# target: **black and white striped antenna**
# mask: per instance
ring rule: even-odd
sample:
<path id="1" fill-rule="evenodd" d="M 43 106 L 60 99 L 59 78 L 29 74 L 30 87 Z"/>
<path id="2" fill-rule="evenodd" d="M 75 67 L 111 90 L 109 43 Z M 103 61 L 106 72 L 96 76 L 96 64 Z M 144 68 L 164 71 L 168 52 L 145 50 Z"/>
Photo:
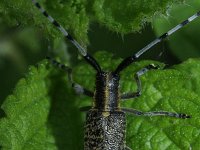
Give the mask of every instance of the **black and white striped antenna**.
<path id="1" fill-rule="evenodd" d="M 32 1 L 35 5 L 40 11 L 43 15 L 47 17 L 50 22 L 57 27 L 68 40 L 70 40 L 73 45 L 75 45 L 75 46 L 78 50 L 82 56 L 86 56 L 87 55 L 87 51 L 74 39 L 72 37 L 57 21 L 44 10 L 36 0 L 32 0 Z"/>
<path id="2" fill-rule="evenodd" d="M 151 42 L 132 56 L 125 58 L 119 65 L 115 71 L 116 74 L 117 72 L 117 74 L 128 66 L 132 63 L 143 54 L 149 50 L 154 46 L 166 38 L 186 25 L 196 19 L 200 16 L 200 11 L 199 11 L 196 13 L 173 28 L 171 29 L 167 32 L 162 35 Z"/>
<path id="3" fill-rule="evenodd" d="M 122 61 L 114 72 L 116 74 L 118 74 L 124 69 L 132 63 L 136 61 L 140 56 L 149 50 L 154 46 L 169 36 L 183 27 L 194 20 L 200 16 L 200 11 L 199 11 L 193 15 L 179 24 L 151 42 L 135 54 L 126 58 Z M 95 59 L 90 55 L 88 53 L 71 35 L 52 17 L 44 10 L 36 0 L 32 0 L 32 1 L 35 5 L 45 17 L 47 17 L 50 22 L 59 29 L 66 38 L 77 48 L 79 52 L 86 60 L 90 65 L 94 67 L 95 70 L 97 70 L 97 72 L 102 73 L 101 68 Z"/>
<path id="4" fill-rule="evenodd" d="M 55 19 L 46 12 L 44 8 L 41 7 L 39 3 L 35 0 L 32 0 L 32 1 L 34 4 L 40 11 L 44 16 L 48 18 L 48 19 L 56 28 L 60 30 L 63 35 L 76 47 L 81 55 L 85 58 L 88 63 L 93 66 L 96 71 L 97 69 L 97 72 L 101 72 L 101 69 L 99 65 L 95 59 L 90 55 L 87 52 L 71 35 L 58 23 Z"/>
<path id="5" fill-rule="evenodd" d="M 164 34 L 157 38 L 146 46 L 136 53 L 135 56 L 137 58 L 141 56 L 139 55 L 141 55 L 147 51 L 152 47 L 163 40 L 164 39 L 180 29 L 186 25 L 200 16 L 200 11 L 190 17 L 186 20 L 176 26 L 168 31 L 169 32 L 164 33 Z"/>

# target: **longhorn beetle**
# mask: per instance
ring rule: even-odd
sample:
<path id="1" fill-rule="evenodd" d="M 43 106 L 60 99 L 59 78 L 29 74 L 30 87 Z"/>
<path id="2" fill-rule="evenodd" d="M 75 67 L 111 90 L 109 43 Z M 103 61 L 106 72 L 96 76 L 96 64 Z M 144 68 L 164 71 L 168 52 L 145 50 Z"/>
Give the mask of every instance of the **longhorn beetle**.
<path id="1" fill-rule="evenodd" d="M 104 72 L 96 61 L 72 36 L 54 19 L 41 7 L 39 3 L 34 0 L 31 0 L 35 5 L 41 12 L 57 29 L 61 31 L 64 36 L 75 46 L 86 61 L 90 65 L 96 70 L 96 85 L 95 92 L 92 92 L 86 89 L 72 80 L 71 72 L 70 68 L 48 57 L 49 61 L 56 66 L 64 70 L 68 73 L 72 86 L 77 92 L 94 98 L 93 106 L 82 108 L 87 111 L 85 127 L 84 144 L 84 150 L 131 150 L 126 144 L 125 140 L 126 122 L 125 113 L 130 113 L 139 116 L 166 116 L 184 119 L 192 117 L 183 113 L 177 113 L 162 111 L 144 112 L 130 108 L 124 108 L 120 107 L 120 101 L 126 99 L 135 98 L 141 95 L 141 82 L 139 77 L 148 71 L 152 69 L 158 69 L 158 67 L 152 64 L 148 65 L 137 72 L 134 77 L 136 81 L 137 85 L 137 91 L 135 92 L 120 95 L 119 88 L 120 72 L 137 60 L 141 55 L 147 51 L 152 47 L 184 26 L 190 22 L 194 20 L 200 16 L 200 11 L 190 17 L 186 20 L 181 23 L 162 35 L 154 40 L 135 54 L 124 59 L 118 66 L 114 71 L 108 72 Z"/>

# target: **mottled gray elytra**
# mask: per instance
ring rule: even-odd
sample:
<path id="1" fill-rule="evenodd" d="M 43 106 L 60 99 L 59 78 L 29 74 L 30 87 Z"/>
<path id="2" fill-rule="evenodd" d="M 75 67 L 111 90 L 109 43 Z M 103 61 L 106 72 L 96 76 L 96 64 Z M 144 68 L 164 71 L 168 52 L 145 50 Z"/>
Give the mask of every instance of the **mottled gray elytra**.
<path id="1" fill-rule="evenodd" d="M 184 119 L 189 118 L 191 116 L 181 113 L 176 113 L 163 111 L 153 112 L 144 112 L 130 108 L 124 108 L 120 107 L 120 101 L 131 98 L 135 98 L 141 95 L 141 82 L 139 77 L 148 71 L 152 69 L 158 69 L 158 67 L 152 64 L 148 65 L 137 72 L 134 77 L 136 81 L 138 87 L 136 92 L 128 93 L 121 95 L 119 88 L 120 72 L 137 60 L 141 55 L 147 51 L 152 47 L 184 26 L 190 22 L 194 20 L 200 16 L 200 11 L 190 17 L 170 30 L 154 40 L 135 54 L 124 59 L 118 66 L 115 71 L 108 72 L 104 72 L 96 61 L 66 30 L 41 7 L 39 3 L 34 0 L 32 1 L 35 5 L 41 12 L 54 26 L 60 30 L 63 34 L 78 50 L 81 55 L 85 58 L 86 62 L 90 65 L 95 69 L 97 73 L 96 75 L 95 92 L 92 92 L 86 89 L 72 80 L 71 72 L 71 68 L 68 67 L 48 57 L 49 61 L 54 65 L 66 71 L 68 74 L 73 87 L 77 93 L 86 95 L 94 98 L 93 105 L 82 108 L 82 110 L 87 111 L 85 127 L 84 144 L 84 150 L 132 150 L 126 144 L 125 138 L 126 136 L 126 118 L 125 113 L 133 114 L 139 116 L 166 116 Z"/>

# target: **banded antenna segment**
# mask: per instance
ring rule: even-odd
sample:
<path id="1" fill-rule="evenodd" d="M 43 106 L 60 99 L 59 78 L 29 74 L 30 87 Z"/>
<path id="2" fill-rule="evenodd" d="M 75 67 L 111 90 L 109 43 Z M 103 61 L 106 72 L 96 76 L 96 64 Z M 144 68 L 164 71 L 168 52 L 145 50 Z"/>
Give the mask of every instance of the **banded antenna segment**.
<path id="1" fill-rule="evenodd" d="M 87 55 L 87 51 L 74 39 L 73 38 L 58 22 L 44 10 L 36 0 L 32 0 L 32 1 L 34 4 L 40 11 L 45 17 L 47 17 L 50 22 L 59 29 L 66 38 L 77 48 L 79 52 L 82 56 L 86 56 Z"/>
<path id="2" fill-rule="evenodd" d="M 136 61 L 142 54 L 146 52 L 151 48 L 166 38 L 186 25 L 200 16 L 200 11 L 199 11 L 187 19 L 170 30 L 154 40 L 147 45 L 143 48 L 140 50 L 135 54 L 126 58 L 120 63 L 115 71 L 116 74 L 120 73 L 120 72 L 132 63 Z"/>
<path id="3" fill-rule="evenodd" d="M 97 72 L 101 73 L 101 68 L 97 62 L 92 56 L 88 54 L 86 50 L 69 34 L 59 23 L 44 10 L 36 0 L 32 0 L 32 1 L 34 4 L 40 11 L 44 16 L 48 18 L 49 21 L 58 29 L 59 29 L 64 36 L 77 48 L 79 52 L 85 59 Z"/>
<path id="4" fill-rule="evenodd" d="M 136 53 L 135 56 L 137 58 L 141 56 L 139 55 L 141 55 L 147 51 L 152 47 L 163 40 L 164 39 L 180 29 L 186 25 L 200 16 L 200 11 L 190 17 L 186 20 L 176 26 L 170 30 L 159 37 L 157 38 L 146 46 Z"/>

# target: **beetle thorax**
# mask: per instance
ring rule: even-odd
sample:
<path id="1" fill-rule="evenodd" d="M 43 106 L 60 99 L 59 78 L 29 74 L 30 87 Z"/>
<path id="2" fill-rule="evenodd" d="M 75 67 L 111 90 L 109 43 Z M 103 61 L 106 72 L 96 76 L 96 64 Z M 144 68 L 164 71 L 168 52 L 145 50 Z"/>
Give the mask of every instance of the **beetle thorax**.
<path id="1" fill-rule="evenodd" d="M 119 107 L 119 79 L 120 79 L 119 75 L 114 74 L 111 72 L 101 72 L 103 73 L 98 73 L 96 76 L 96 88 L 94 96 L 94 103 L 93 108 L 97 109 L 101 111 L 114 111 L 118 109 Z"/>

